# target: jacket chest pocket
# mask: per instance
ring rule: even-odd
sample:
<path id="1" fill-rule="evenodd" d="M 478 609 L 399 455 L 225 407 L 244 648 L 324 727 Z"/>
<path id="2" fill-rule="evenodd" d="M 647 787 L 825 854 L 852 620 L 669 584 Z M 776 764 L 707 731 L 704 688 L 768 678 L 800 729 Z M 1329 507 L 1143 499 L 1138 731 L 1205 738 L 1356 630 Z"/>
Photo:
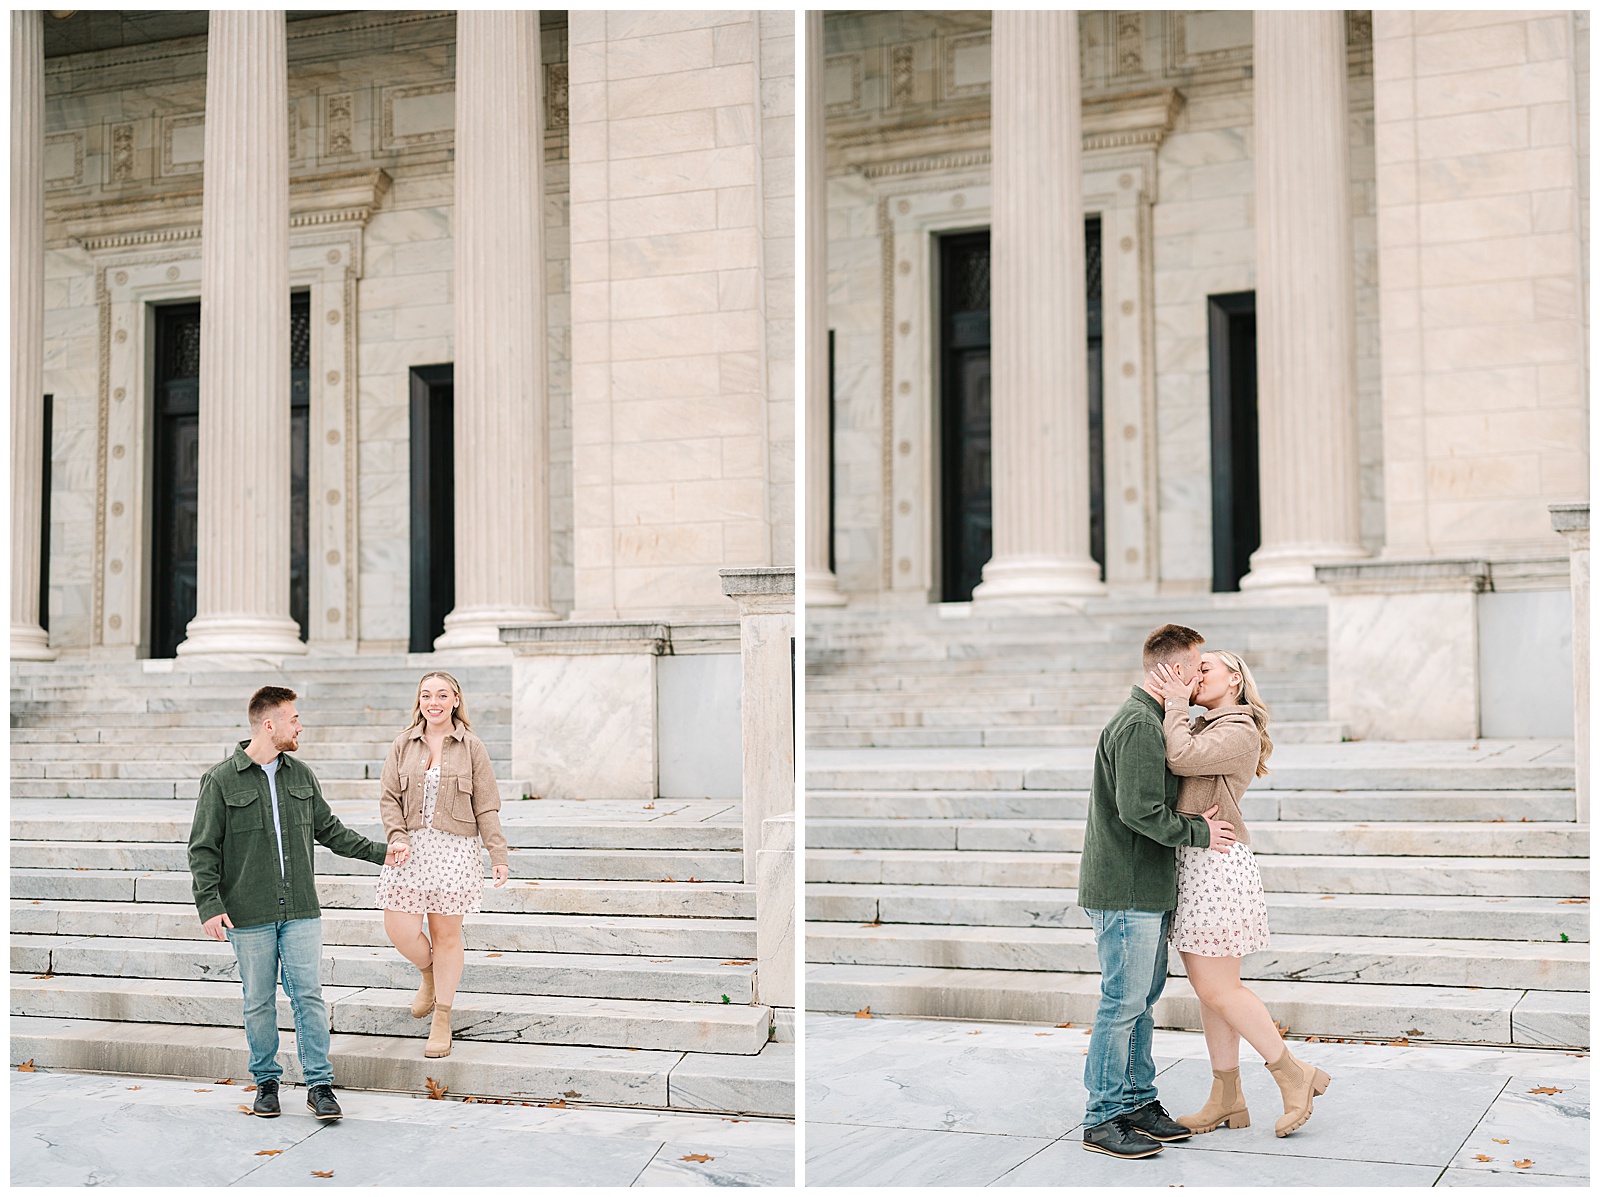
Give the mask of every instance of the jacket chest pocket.
<path id="1" fill-rule="evenodd" d="M 234 791 L 224 791 L 223 795 L 226 811 L 226 827 L 229 832 L 243 832 L 258 831 L 266 827 L 265 803 L 254 789 L 241 789 Z"/>
<path id="2" fill-rule="evenodd" d="M 312 822 L 312 800 L 314 793 L 311 783 L 294 783 L 280 790 L 279 816 L 283 826 L 305 826 Z"/>
<path id="3" fill-rule="evenodd" d="M 475 822 L 472 798 L 472 782 L 470 777 L 457 777 L 454 781 L 449 793 L 447 810 L 453 816 L 466 822 Z"/>

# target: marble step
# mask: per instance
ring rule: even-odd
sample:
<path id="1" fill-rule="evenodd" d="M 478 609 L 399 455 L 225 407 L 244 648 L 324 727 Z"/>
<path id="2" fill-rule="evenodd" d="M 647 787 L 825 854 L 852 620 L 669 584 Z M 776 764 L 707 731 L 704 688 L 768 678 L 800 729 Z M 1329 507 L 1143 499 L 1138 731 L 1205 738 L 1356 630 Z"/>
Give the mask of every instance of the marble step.
<path id="1" fill-rule="evenodd" d="M 430 1079 L 452 1095 L 717 1112 L 732 1115 L 794 1116 L 796 1054 L 792 1043 L 767 1043 L 757 1056 L 541 1045 L 467 1040 L 454 1045 L 449 1058 L 424 1059 L 414 1038 L 333 1034 L 330 1054 L 338 1088 L 425 1094 Z M 70 1019 L 15 1017 L 9 1021 L 11 1063 L 32 1060 L 36 1068 L 189 1078 L 205 1084 L 232 1077 L 241 1087 L 248 1078 L 248 1052 L 242 1029 Z M 282 1035 L 279 1058 L 288 1083 L 302 1082 L 293 1034 Z"/>
<path id="2" fill-rule="evenodd" d="M 1248 827 L 1271 821 L 1316 822 L 1491 822 L 1498 819 L 1544 823 L 1571 822 L 1575 815 L 1575 793 L 1570 790 L 1487 791 L 1467 790 L 1443 791 L 1257 791 L 1246 792 L 1240 808 Z M 1090 795 L 1086 790 L 1030 791 L 954 791 L 812 790 L 806 795 L 806 820 L 849 818 L 910 820 L 931 819 L 1085 819 Z"/>
<path id="3" fill-rule="evenodd" d="M 1548 857 L 1587 858 L 1590 827 L 1571 823 L 1409 823 L 1277 822 L 1250 825 L 1250 850 L 1259 855 Z M 805 833 L 807 848 L 917 849 L 950 850 L 1081 852 L 1086 825 L 1080 820 L 1001 820 L 821 818 L 807 816 Z"/>
<path id="4" fill-rule="evenodd" d="M 1588 860 L 1506 858 L 1261 856 L 1258 863 L 1267 892 L 1466 895 L 1588 898 Z M 804 854 L 808 883 L 988 886 L 1034 888 L 1069 888 L 1077 885 L 1078 854 L 1037 852 L 813 849 Z"/>
<path id="5" fill-rule="evenodd" d="M 243 715 L 227 726 L 209 726 L 190 723 L 156 727 L 112 726 L 84 723 L 74 726 L 27 726 L 11 728 L 10 736 L 14 759 L 18 746 L 42 747 L 52 745 L 111 745 L 133 747 L 152 745 L 206 745 L 230 750 L 239 739 L 249 738 L 249 731 Z M 301 738 L 302 746 L 313 743 L 336 743 L 353 740 L 382 744 L 385 749 L 400 729 L 394 720 L 384 723 L 374 717 L 346 724 L 330 724 L 320 719 L 315 727 L 306 728 Z M 500 740 L 509 740 L 509 728 L 489 729 Z"/>
<path id="6" fill-rule="evenodd" d="M 1481 1044 L 1554 1046 L 1586 1050 L 1589 1045 L 1589 994 L 1531 990 L 1258 980 L 1249 985 L 1292 1036 L 1346 1037 Z M 804 974 L 807 1009 L 825 1012 L 858 1012 L 865 1008 L 876 1014 L 1074 1025 L 1055 1033 L 1080 1035 L 1092 1024 L 1099 998 L 1099 975 L 848 965 L 811 965 Z M 1154 1010 L 1157 1027 L 1199 1031 L 1199 1006 L 1186 979 L 1171 978 Z"/>
<path id="7" fill-rule="evenodd" d="M 810 748 L 1093 747 L 1098 741 L 1100 730 L 1115 708 L 1109 707 L 1088 714 L 1079 725 L 1006 726 L 1007 716 L 1000 712 L 982 726 L 973 725 L 945 727 L 828 728 L 808 729 L 805 740 Z M 1343 740 L 1343 725 L 1315 721 L 1326 714 L 1326 703 L 1288 712 L 1302 721 L 1281 726 L 1290 732 L 1280 743 L 1337 743 Z M 1051 712 L 1053 721 L 1060 716 Z"/>
<path id="8" fill-rule="evenodd" d="M 467 918 L 467 943 L 476 949 L 509 951 L 601 952 L 640 955 L 677 955 L 754 954 L 754 921 L 750 919 L 703 917 L 608 916 L 589 914 L 486 911 Z M 54 934 L 175 939 L 201 938 L 198 916 L 192 902 L 130 902 L 119 911 L 116 901 L 54 902 L 23 900 L 12 903 L 12 930 Z M 371 908 L 323 910 L 325 943 L 386 944 L 381 911 Z"/>
<path id="9" fill-rule="evenodd" d="M 1505 898 L 1441 895 L 1321 894 L 1267 892 L 1269 924 L 1274 934 L 1388 936 L 1431 938 L 1558 941 L 1563 933 L 1574 943 L 1589 941 L 1589 902 L 1539 897 Z M 1074 890 L 946 886 L 888 886 L 819 884 L 805 887 L 805 918 L 822 922 L 1086 928 L 1090 925 Z"/>
<path id="10" fill-rule="evenodd" d="M 145 731 L 152 735 L 195 729 L 214 729 L 214 735 L 225 739 L 237 731 L 236 740 L 248 735 L 241 703 L 228 708 L 218 705 L 189 711 L 179 699 L 159 699 L 158 709 L 149 709 L 152 700 L 125 699 L 112 706 L 62 701 L 57 703 L 18 702 L 14 696 L 11 708 L 13 721 L 31 729 L 52 730 L 93 728 L 116 733 Z M 297 701 L 303 718 L 312 717 L 320 726 L 370 727 L 375 734 L 397 735 L 406 713 L 393 707 L 312 707 Z M 472 708 L 474 732 L 504 740 L 511 723 L 510 710 L 481 709 L 475 701 Z"/>
<path id="11" fill-rule="evenodd" d="M 569 880 L 513 881 L 500 888 L 485 886 L 482 899 L 483 911 L 490 912 L 634 917 L 755 918 L 755 889 L 744 884 Z M 64 904 L 86 910 L 101 902 L 122 908 L 132 903 L 172 903 L 188 907 L 192 902 L 192 881 L 189 872 L 131 873 L 123 870 L 11 869 L 10 896 L 27 904 Z M 336 909 L 375 910 L 376 877 L 326 876 L 317 878 L 318 902 L 325 911 Z"/>
<path id="12" fill-rule="evenodd" d="M 513 848 L 508 852 L 512 879 L 545 878 L 606 880 L 734 882 L 743 881 L 742 853 L 730 851 L 555 849 Z M 186 845 L 177 843 L 82 843 L 12 840 L 10 847 L 11 869 L 50 869 L 127 870 L 135 872 L 174 872 L 188 869 Z M 377 875 L 379 865 L 338 856 L 319 846 L 314 853 L 314 870 L 319 874 Z"/>
<path id="13" fill-rule="evenodd" d="M 169 775 L 190 771 L 190 766 L 204 766 L 200 772 L 233 755 L 238 739 L 248 739 L 248 732 L 235 737 L 218 737 L 203 741 L 172 741 L 147 735 L 140 743 L 34 743 L 13 741 L 10 752 L 13 764 L 24 762 L 82 763 L 108 765 L 118 763 L 164 763 L 170 766 Z M 380 729 L 363 736 L 303 736 L 296 755 L 319 773 L 326 763 L 357 761 L 382 763 L 393 737 Z M 510 735 L 483 742 L 493 758 L 511 755 Z"/>
<path id="14" fill-rule="evenodd" d="M 460 990 L 450 1012 L 453 1039 L 755 1055 L 769 1039 L 771 1012 L 762 1006 L 472 993 Z M 45 979 L 15 973 L 11 976 L 11 1017 L 65 1018 L 204 1026 L 241 1026 L 241 989 L 233 980 L 187 981 L 143 978 L 56 976 Z M 432 1019 L 415 1019 L 410 1015 L 411 990 L 330 986 L 323 992 L 333 1032 L 425 1039 Z M 294 1030 L 292 1007 L 280 990 L 277 1005 L 278 1024 L 281 1030 Z"/>
<path id="15" fill-rule="evenodd" d="M 1333 982 L 1584 991 L 1588 984 L 1588 944 L 1377 937 L 1272 934 L 1270 947 L 1244 957 L 1241 976 L 1247 980 L 1304 980 Z M 1090 929 L 1065 927 L 991 927 L 806 923 L 806 957 L 809 962 L 1058 972 L 1099 973 L 1094 935 Z M 1170 955 L 1171 972 L 1183 972 L 1177 952 Z"/>
<path id="16" fill-rule="evenodd" d="M 645 803 L 551 803 L 505 800 L 499 813 L 507 844 L 513 848 L 578 848 L 702 850 L 741 851 L 743 830 L 738 802 L 661 799 L 645 810 Z M 16 799 L 11 805 L 10 837 L 15 840 L 78 842 L 188 843 L 194 805 L 190 802 L 82 801 L 65 810 L 52 803 Z M 374 804 L 330 799 L 330 807 L 345 825 L 376 840 L 385 838 Z"/>
<path id="17" fill-rule="evenodd" d="M 56 802 L 65 801 L 104 800 L 193 801 L 197 796 L 202 769 L 192 777 L 143 779 L 51 779 L 18 777 L 14 768 L 8 788 L 12 798 Z M 354 778 L 331 778 L 319 774 L 318 780 L 325 798 L 331 802 L 342 799 L 369 802 L 375 810 L 381 791 L 381 780 L 378 776 Z M 512 776 L 508 761 L 493 761 L 502 800 L 508 801 L 532 790 L 528 782 L 517 780 L 499 780 Z"/>
<path id="18" fill-rule="evenodd" d="M 467 949 L 462 987 L 472 992 L 616 999 L 641 999 L 721 1003 L 724 994 L 735 1005 L 753 1001 L 754 965 L 753 931 L 747 941 L 750 956 L 724 957 L 697 953 L 731 945 L 712 934 L 688 945 L 689 953 L 648 956 L 608 953 L 602 943 L 598 952 L 539 950 L 488 952 L 475 946 Z M 165 943 L 151 939 L 11 934 L 11 971 L 33 974 L 178 980 L 237 979 L 237 964 L 231 945 L 204 939 Z M 320 975 L 324 985 L 415 989 L 417 971 L 388 943 L 374 946 L 329 943 L 324 948 Z"/>

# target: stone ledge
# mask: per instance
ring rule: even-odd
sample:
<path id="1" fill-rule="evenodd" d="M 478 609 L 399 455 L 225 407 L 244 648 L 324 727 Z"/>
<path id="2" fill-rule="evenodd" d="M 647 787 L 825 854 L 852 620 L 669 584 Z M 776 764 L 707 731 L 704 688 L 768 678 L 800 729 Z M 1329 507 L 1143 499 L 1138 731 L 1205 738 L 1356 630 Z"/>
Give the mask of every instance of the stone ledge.
<path id="1" fill-rule="evenodd" d="M 1559 533 L 1589 532 L 1589 503 L 1585 501 L 1580 503 L 1549 504 L 1549 510 L 1553 529 Z"/>
<path id="2" fill-rule="evenodd" d="M 499 638 L 518 656 L 652 655 L 661 656 L 715 653 L 734 654 L 739 651 L 740 631 L 736 620 L 702 620 L 672 625 L 663 621 L 605 621 L 555 622 L 502 625 Z"/>
<path id="3" fill-rule="evenodd" d="M 1392 594 L 1452 592 L 1481 593 L 1566 589 L 1570 583 L 1570 563 L 1567 557 L 1551 555 L 1497 559 L 1481 558 L 1412 559 L 1376 560 L 1315 566 L 1315 578 L 1335 595 Z"/>

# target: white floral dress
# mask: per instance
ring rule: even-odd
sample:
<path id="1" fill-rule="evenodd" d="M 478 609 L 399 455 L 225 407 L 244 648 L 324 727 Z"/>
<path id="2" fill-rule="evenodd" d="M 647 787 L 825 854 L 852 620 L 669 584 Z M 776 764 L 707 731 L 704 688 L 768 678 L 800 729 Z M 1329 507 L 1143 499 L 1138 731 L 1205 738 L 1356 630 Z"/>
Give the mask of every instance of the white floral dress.
<path id="1" fill-rule="evenodd" d="M 1259 868 L 1248 846 L 1240 841 L 1223 854 L 1207 847 L 1178 846 L 1177 853 L 1177 901 L 1169 931 L 1169 946 L 1176 950 L 1209 957 L 1239 957 L 1269 947 L 1268 913 Z"/>
<path id="2" fill-rule="evenodd" d="M 404 865 L 383 867 L 376 890 L 377 905 L 383 909 L 414 913 L 466 914 L 480 912 L 483 883 L 480 837 L 465 837 L 433 828 L 432 823 L 437 803 L 440 775 L 439 766 L 433 766 L 424 775 L 423 827 L 409 832 L 410 853 Z"/>

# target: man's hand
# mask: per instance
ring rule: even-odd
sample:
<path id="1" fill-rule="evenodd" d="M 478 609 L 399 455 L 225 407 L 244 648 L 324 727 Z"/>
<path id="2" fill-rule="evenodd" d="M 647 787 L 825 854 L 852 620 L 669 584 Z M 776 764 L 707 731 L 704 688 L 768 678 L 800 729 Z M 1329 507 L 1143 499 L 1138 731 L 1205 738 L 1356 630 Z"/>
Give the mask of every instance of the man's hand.
<path id="1" fill-rule="evenodd" d="M 1210 830 L 1210 848 L 1224 854 L 1228 852 L 1232 844 L 1238 841 L 1233 832 L 1231 823 L 1216 819 L 1220 809 L 1220 805 L 1215 805 L 1202 815 Z"/>
<path id="2" fill-rule="evenodd" d="M 492 885 L 496 888 L 500 888 L 505 884 L 509 877 L 509 867 L 506 865 L 494 865 L 492 871 L 494 880 Z"/>
<path id="3" fill-rule="evenodd" d="M 224 928 L 233 928 L 233 923 L 225 912 L 203 922 L 202 929 L 205 935 L 214 940 L 221 941 L 227 940 Z"/>
<path id="4" fill-rule="evenodd" d="M 409 845 L 403 841 L 397 841 L 389 845 L 384 863 L 387 866 L 401 866 L 405 864 L 409 856 Z"/>

